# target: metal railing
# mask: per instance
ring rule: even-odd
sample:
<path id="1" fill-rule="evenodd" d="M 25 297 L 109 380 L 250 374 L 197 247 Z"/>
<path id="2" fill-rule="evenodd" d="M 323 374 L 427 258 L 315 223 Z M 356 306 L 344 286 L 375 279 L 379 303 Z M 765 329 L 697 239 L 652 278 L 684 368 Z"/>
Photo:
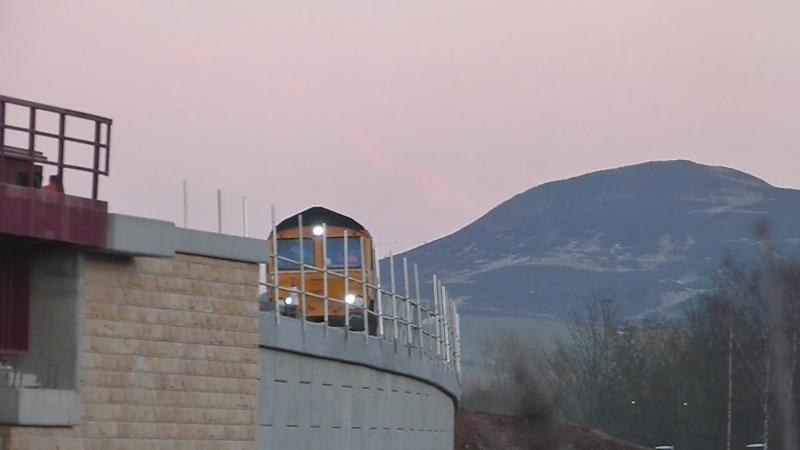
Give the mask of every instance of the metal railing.
<path id="1" fill-rule="evenodd" d="M 92 173 L 92 200 L 98 200 L 99 175 L 108 176 L 110 172 L 110 159 L 111 119 L 86 113 L 0 95 L 0 182 L 6 179 L 5 172 L 8 158 L 23 156 L 27 166 L 27 173 L 23 185 L 35 188 L 35 172 L 37 164 L 55 166 L 59 182 L 63 187 L 64 171 L 69 170 Z M 65 162 L 66 143 L 77 144 L 90 147 L 93 152 L 91 165 L 73 164 Z M 93 124 L 93 139 L 86 139 L 70 134 L 67 129 L 67 119 L 74 120 L 87 121 Z M 58 132 L 43 131 L 37 122 L 37 113 L 41 111 L 56 114 L 58 118 Z M 8 124 L 7 105 L 15 105 L 27 110 L 27 125 L 22 126 Z M 57 147 L 57 156 L 55 162 L 43 156 L 43 146 L 37 145 L 37 138 L 54 139 Z M 26 137 L 27 144 L 24 148 L 9 146 L 9 131 L 20 133 Z"/>
<path id="2" fill-rule="evenodd" d="M 327 248 L 327 224 L 321 224 L 322 255 L 323 267 L 306 263 L 303 241 L 309 239 L 303 235 L 303 215 L 298 216 L 299 236 L 299 259 L 295 260 L 278 254 L 278 243 L 274 207 L 272 213 L 272 234 L 268 259 L 272 270 L 266 272 L 266 281 L 261 281 L 261 286 L 266 290 L 268 301 L 261 309 L 275 310 L 275 319 L 278 324 L 288 314 L 289 306 L 293 306 L 295 317 L 302 321 L 303 325 L 342 326 L 347 330 L 344 336 L 363 335 L 364 339 L 382 339 L 394 343 L 396 348 L 403 346 L 418 351 L 421 355 L 444 365 L 447 369 L 455 371 L 461 377 L 459 315 L 457 308 L 448 295 L 447 289 L 437 276 L 433 275 L 431 296 L 425 299 L 420 291 L 419 270 L 417 264 L 412 264 L 413 274 L 409 274 L 409 264 L 407 258 L 402 258 L 402 292 L 396 280 L 395 257 L 388 255 L 389 271 L 389 285 L 385 285 L 381 275 L 381 265 L 377 247 L 372 253 L 372 273 L 366 273 L 364 238 L 359 236 L 361 257 L 358 269 L 359 277 L 354 277 L 348 262 L 348 240 L 352 239 L 345 230 L 343 237 L 344 260 L 343 267 L 335 269 L 328 267 Z M 349 302 L 347 298 L 334 298 L 329 293 L 329 281 L 333 277 L 344 281 L 344 296 L 351 292 L 361 293 L 362 305 Z M 281 286 L 281 262 L 290 264 L 294 267 L 291 271 L 296 277 L 299 271 L 300 287 Z M 308 322 L 308 299 L 315 299 L 323 304 L 322 322 Z M 306 288 L 306 276 L 310 273 L 322 274 L 322 293 L 312 292 Z M 332 304 L 344 309 L 344 324 L 332 323 L 330 313 Z M 352 331 L 352 313 L 362 317 L 363 330 Z M 297 299 L 296 305 L 287 304 L 289 298 L 292 304 Z M 411 282 L 415 290 L 412 295 Z"/>

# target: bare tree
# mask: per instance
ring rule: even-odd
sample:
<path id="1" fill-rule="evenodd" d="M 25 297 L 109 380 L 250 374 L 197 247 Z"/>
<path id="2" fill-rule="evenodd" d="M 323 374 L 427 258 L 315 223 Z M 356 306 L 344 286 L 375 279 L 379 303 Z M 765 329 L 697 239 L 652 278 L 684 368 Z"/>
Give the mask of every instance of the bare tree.
<path id="1" fill-rule="evenodd" d="M 769 341 L 769 361 L 772 368 L 771 374 L 775 389 L 776 411 L 778 422 L 778 436 L 781 448 L 785 450 L 797 450 L 797 429 L 795 405 L 793 399 L 793 383 L 794 369 L 792 365 L 793 354 L 790 349 L 785 316 L 786 311 L 785 304 L 786 295 L 785 288 L 785 280 L 779 263 L 773 250 L 770 226 L 765 222 L 758 224 L 756 233 L 760 243 L 764 276 L 763 287 L 768 319 Z"/>

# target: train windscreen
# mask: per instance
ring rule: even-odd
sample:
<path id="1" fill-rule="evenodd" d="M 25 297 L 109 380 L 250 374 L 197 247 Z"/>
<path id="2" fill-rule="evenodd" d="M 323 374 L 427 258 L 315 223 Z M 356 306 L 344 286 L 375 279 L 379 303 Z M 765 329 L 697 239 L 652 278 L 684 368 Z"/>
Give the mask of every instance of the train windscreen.
<path id="1" fill-rule="evenodd" d="M 328 267 L 333 268 L 343 268 L 345 259 L 344 250 L 344 238 L 327 238 L 327 249 Z M 361 243 L 359 239 L 355 238 L 350 238 L 347 243 L 348 255 L 347 254 L 348 268 L 361 268 Z"/>
<path id="2" fill-rule="evenodd" d="M 299 263 L 300 259 L 300 239 L 278 239 L 278 256 L 290 259 L 298 262 L 294 262 L 283 260 L 279 260 L 278 266 L 280 270 L 298 270 L 300 267 Z M 314 243 L 313 239 L 303 239 L 303 257 L 305 265 L 315 265 L 315 260 Z"/>

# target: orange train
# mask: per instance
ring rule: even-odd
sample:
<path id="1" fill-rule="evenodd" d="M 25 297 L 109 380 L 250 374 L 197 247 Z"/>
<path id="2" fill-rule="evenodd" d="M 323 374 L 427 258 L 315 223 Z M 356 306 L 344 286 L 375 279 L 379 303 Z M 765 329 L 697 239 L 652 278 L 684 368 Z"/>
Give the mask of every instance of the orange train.
<path id="1" fill-rule="evenodd" d="M 374 289 L 364 289 L 361 279 L 372 283 L 375 264 L 375 255 L 371 234 L 356 220 L 323 207 L 312 207 L 279 223 L 274 230 L 277 239 L 273 242 L 273 234 L 267 239 L 271 254 L 273 245 L 277 245 L 278 265 L 278 294 L 276 299 L 274 287 L 270 288 L 269 297 L 273 307 L 282 314 L 300 318 L 305 308 L 306 321 L 323 322 L 325 318 L 325 277 L 322 271 L 306 267 L 303 271 L 297 261 L 301 260 L 300 219 L 302 215 L 302 254 L 305 265 L 327 270 L 328 324 L 335 326 L 343 326 L 348 315 L 351 330 L 364 330 L 366 314 L 370 333 L 375 334 L 378 319 L 367 311 L 375 311 Z M 275 284 L 274 258 L 269 258 L 267 269 L 268 283 Z M 350 280 L 344 280 L 345 269 Z M 304 302 L 301 288 L 306 293 Z"/>

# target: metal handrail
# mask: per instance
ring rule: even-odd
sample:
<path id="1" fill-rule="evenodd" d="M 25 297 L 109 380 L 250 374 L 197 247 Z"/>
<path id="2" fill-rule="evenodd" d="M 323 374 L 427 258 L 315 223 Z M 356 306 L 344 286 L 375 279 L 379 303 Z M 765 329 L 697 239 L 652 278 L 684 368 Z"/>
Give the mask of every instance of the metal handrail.
<path id="1" fill-rule="evenodd" d="M 64 186 L 64 170 L 71 170 L 92 173 L 92 200 L 98 200 L 99 176 L 108 176 L 110 172 L 110 152 L 112 119 L 92 114 L 2 95 L 0 95 L 0 183 L 5 179 L 6 160 L 11 150 L 19 150 L 26 154 L 27 176 L 25 186 L 35 187 L 36 164 L 56 166 L 59 183 Z M 66 143 L 70 142 L 93 147 L 93 161 L 91 166 L 65 163 Z M 66 118 L 75 118 L 94 123 L 94 138 L 90 140 L 67 135 Z M 36 145 L 37 136 L 56 140 L 58 149 L 57 162 L 37 158 L 37 154 L 41 154 Z M 58 134 L 37 129 L 37 114 L 41 111 L 57 114 L 59 118 Z M 7 123 L 7 104 L 27 108 L 28 122 L 27 126 L 12 125 Z M 27 134 L 27 148 L 18 148 L 7 145 L 7 130 Z M 105 162 L 101 168 L 101 152 L 104 152 Z"/>
<path id="2" fill-rule="evenodd" d="M 93 121 L 98 121 L 109 124 L 112 124 L 112 119 L 88 113 L 70 109 L 58 107 L 8 96 L 0 95 L 0 101 L 2 102 L 9 103 L 32 108 L 66 115 Z"/>

